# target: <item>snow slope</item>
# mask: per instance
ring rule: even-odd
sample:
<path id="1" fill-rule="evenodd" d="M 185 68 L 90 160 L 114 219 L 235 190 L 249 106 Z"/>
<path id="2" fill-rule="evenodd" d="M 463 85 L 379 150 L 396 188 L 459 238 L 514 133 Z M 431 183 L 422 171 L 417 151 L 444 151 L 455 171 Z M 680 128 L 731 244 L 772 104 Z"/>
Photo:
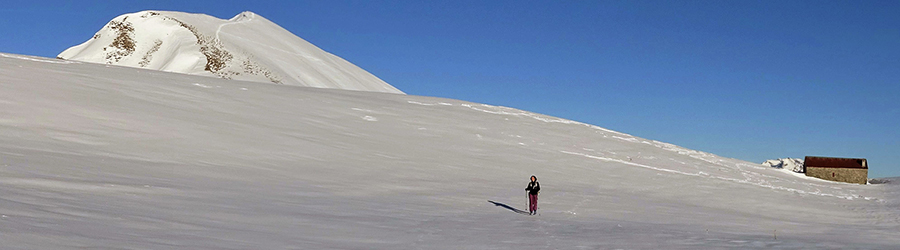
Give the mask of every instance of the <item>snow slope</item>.
<path id="1" fill-rule="evenodd" d="M 394 93 L 402 92 L 368 72 L 335 55 L 326 52 L 266 19 L 251 12 L 243 12 L 228 20 L 219 19 L 208 15 L 166 11 L 142 11 L 116 17 L 86 42 L 63 51 L 58 57 L 73 60 L 143 68 L 248 81 L 268 82 L 290 85 Z"/>
<path id="2" fill-rule="evenodd" d="M 899 181 L 868 185 L 844 184 L 802 177 L 776 169 L 633 136 L 582 123 L 514 109 L 448 99 L 234 81 L 149 70 L 6 54 L 0 54 L 0 244 L 5 249 L 626 249 L 896 249 L 900 244 Z M 539 216 L 524 216 L 511 210 L 525 208 L 525 185 L 533 173 L 542 184 Z"/>

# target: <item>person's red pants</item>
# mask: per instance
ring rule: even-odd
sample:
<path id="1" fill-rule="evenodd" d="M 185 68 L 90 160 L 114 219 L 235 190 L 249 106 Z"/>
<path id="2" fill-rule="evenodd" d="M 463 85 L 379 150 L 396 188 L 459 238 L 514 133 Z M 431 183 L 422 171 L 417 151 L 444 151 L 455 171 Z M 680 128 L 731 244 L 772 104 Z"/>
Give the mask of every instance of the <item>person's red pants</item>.
<path id="1" fill-rule="evenodd" d="M 538 194 L 529 194 L 529 211 L 532 212 L 536 211 L 537 209 Z"/>

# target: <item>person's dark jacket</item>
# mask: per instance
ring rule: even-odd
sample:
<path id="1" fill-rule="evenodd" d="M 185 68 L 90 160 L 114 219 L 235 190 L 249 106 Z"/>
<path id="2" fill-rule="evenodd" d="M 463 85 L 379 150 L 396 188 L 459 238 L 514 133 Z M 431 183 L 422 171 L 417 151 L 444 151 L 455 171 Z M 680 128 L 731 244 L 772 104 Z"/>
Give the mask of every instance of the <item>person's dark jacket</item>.
<path id="1" fill-rule="evenodd" d="M 538 182 L 536 181 L 532 182 L 530 182 L 525 190 L 529 192 L 529 194 L 533 195 L 537 195 L 538 194 L 540 190 L 540 186 Z"/>

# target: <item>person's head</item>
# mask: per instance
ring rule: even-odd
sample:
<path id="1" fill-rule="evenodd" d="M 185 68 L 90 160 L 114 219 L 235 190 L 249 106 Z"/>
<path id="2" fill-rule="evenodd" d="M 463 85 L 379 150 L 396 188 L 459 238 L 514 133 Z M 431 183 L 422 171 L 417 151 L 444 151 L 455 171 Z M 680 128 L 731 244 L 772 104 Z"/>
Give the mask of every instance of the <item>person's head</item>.
<path id="1" fill-rule="evenodd" d="M 536 182 L 537 180 L 536 176 L 532 175 L 530 178 L 530 179 L 532 182 Z"/>

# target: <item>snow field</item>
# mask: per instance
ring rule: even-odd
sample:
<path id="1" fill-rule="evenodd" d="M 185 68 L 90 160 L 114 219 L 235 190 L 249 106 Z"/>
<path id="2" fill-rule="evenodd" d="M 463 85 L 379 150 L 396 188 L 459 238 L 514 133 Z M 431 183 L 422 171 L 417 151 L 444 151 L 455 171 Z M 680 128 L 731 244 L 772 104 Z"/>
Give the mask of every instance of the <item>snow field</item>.
<path id="1" fill-rule="evenodd" d="M 645 139 L 585 124 L 514 109 L 440 98 L 263 84 L 113 66 L 80 63 L 0 53 L 0 230 L 0 241 L 6 249 L 120 248 L 125 249 L 693 249 L 887 249 L 900 245 L 896 182 L 874 185 L 855 185 L 807 179 L 776 169 Z M 533 173 L 541 181 L 540 216 L 524 216 L 487 201 L 525 209 L 524 187 Z"/>

